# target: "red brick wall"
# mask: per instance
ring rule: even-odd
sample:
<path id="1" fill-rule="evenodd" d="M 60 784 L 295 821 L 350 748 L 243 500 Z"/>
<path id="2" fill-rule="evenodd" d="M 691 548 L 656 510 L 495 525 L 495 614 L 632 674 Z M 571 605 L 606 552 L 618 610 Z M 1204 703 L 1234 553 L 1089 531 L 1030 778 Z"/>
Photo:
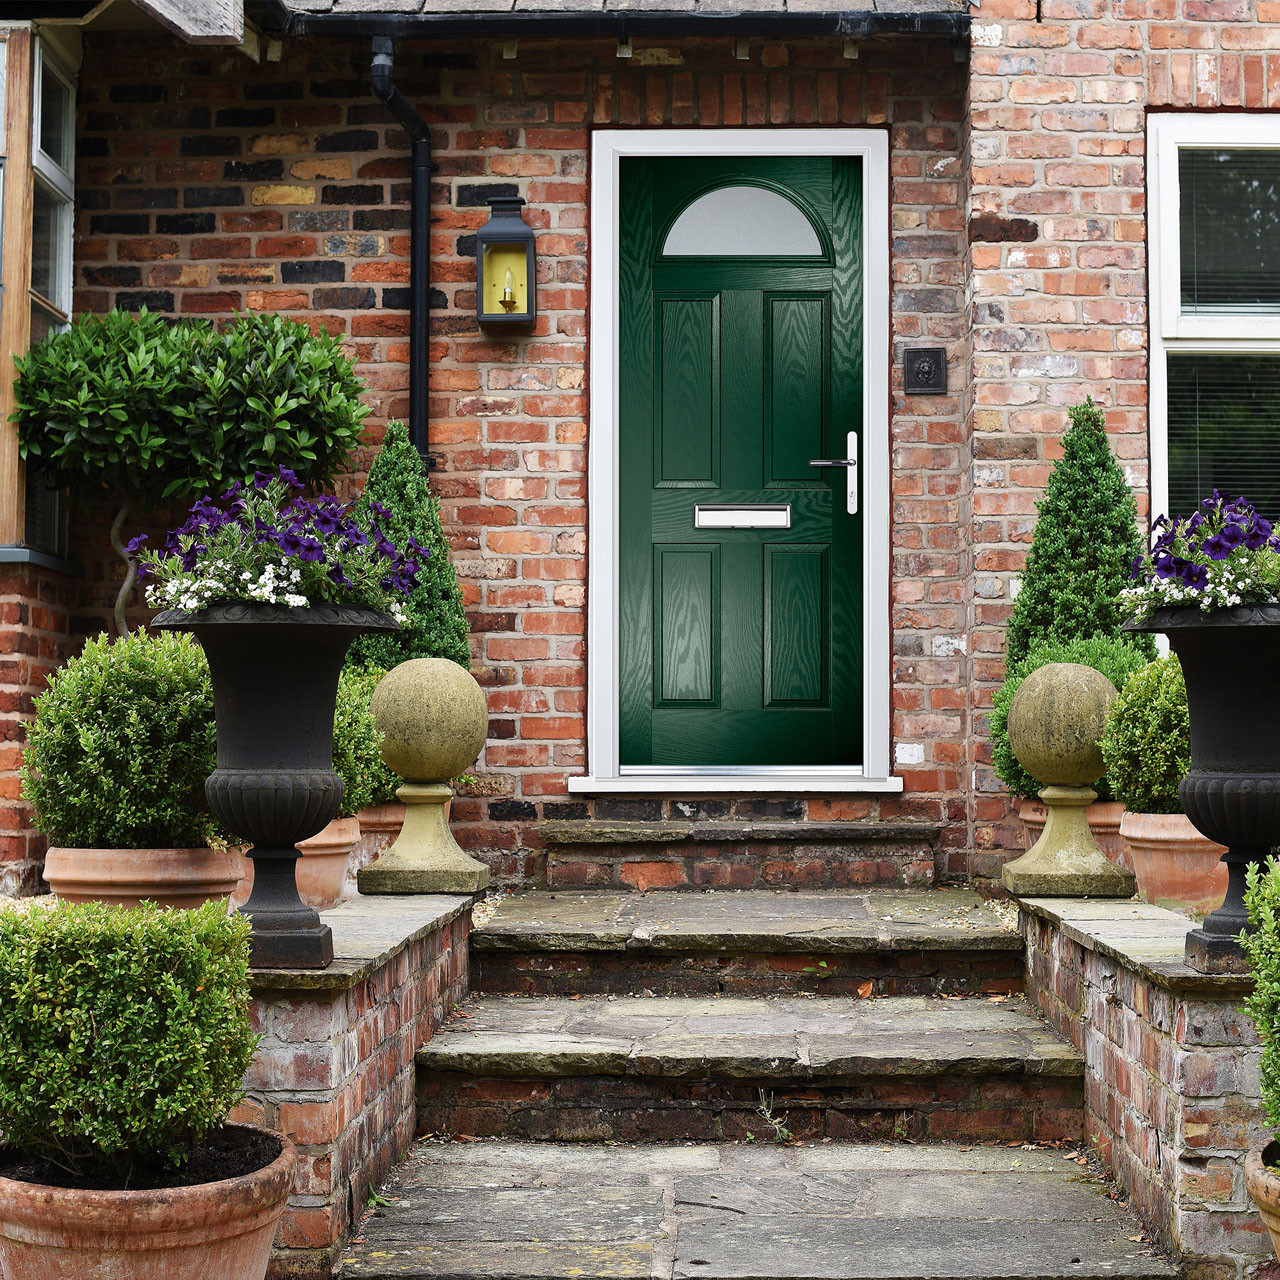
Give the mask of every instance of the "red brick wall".
<path id="1" fill-rule="evenodd" d="M 974 712 L 979 732 L 996 683 L 1002 675 L 1003 625 L 1010 608 L 1009 580 L 1019 570 L 1031 535 L 1035 502 L 1057 450 L 1066 408 L 1088 394 L 1105 407 L 1112 443 L 1147 515 L 1148 375 L 1145 135 L 1147 110 L 1270 110 L 1280 105 L 1280 8 L 1264 0 L 985 0 L 973 15 L 970 152 L 973 349 L 970 371 L 974 394 Z M 989 770 L 989 753 L 980 735 L 975 742 L 975 871 L 993 872 L 1010 837 L 1002 791 Z"/>
<path id="2" fill-rule="evenodd" d="M 396 80 L 431 121 L 437 164 L 432 190 L 431 436 L 439 491 L 471 617 L 477 674 L 488 689 L 492 729 L 481 767 L 490 796 L 461 798 L 454 810 L 460 837 L 506 878 L 539 872 L 536 819 L 588 813 L 591 804 L 566 798 L 564 776 L 583 767 L 588 129 L 593 126 L 853 124 L 889 127 L 892 138 L 894 387 L 900 387 L 899 344 L 924 339 L 948 346 L 958 387 L 965 357 L 962 128 L 966 67 L 944 43 L 905 38 L 865 43 L 857 60 L 845 60 L 840 42 L 752 43 L 750 60 L 735 60 L 729 39 L 637 46 L 633 59 L 618 60 L 613 42 L 522 42 L 510 61 L 499 44 L 401 45 Z M 80 99 L 78 309 L 147 306 L 177 315 L 228 315 L 237 308 L 282 310 L 344 336 L 370 387 L 372 445 L 385 418 L 407 413 L 408 140 L 367 91 L 368 45 L 333 41 L 286 42 L 282 62 L 256 64 L 238 52 L 201 50 L 134 34 L 88 38 Z M 947 870 L 964 873 L 971 841 L 966 780 L 969 744 L 969 456 L 960 395 L 909 399 L 894 390 L 894 732 L 908 785 L 905 798 L 809 801 L 812 816 L 914 816 L 946 823 Z M 488 338 L 475 328 L 473 232 L 487 217 L 486 195 L 507 189 L 525 196 L 538 234 L 540 318 L 532 338 Z M 596 811 L 614 816 L 659 817 L 660 801 L 597 801 Z M 741 801 L 739 812 L 803 812 L 804 802 Z M 95 568 L 97 612 L 109 597 L 109 575 Z"/>

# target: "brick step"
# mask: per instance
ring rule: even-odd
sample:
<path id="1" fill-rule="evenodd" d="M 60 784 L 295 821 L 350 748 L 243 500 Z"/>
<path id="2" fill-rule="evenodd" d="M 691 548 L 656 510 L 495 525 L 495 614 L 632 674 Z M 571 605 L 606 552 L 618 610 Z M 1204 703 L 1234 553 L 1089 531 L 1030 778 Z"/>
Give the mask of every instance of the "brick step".
<path id="1" fill-rule="evenodd" d="M 389 1204 L 368 1214 L 342 1265 L 342 1280 L 564 1280 L 585 1276 L 641 1276 L 661 1280 L 1038 1280 L 1176 1280 L 1179 1270 L 1156 1254 L 1135 1217 L 1109 1197 L 1107 1185 L 1065 1151 L 1000 1147 L 804 1145 L 637 1147 L 503 1143 L 419 1144 L 382 1191 Z"/>
<path id="2" fill-rule="evenodd" d="M 593 820 L 543 822 L 538 831 L 547 851 L 547 887 L 554 889 L 625 889 L 774 888 L 805 889 L 926 885 L 934 883 L 939 827 L 917 822 L 766 820 L 711 820 L 647 822 Z"/>
<path id="3" fill-rule="evenodd" d="M 771 1118 L 799 1138 L 951 1140 L 1079 1140 L 1083 1118 L 1083 1059 L 1053 1036 L 1018 997 L 815 999 L 801 996 L 719 998 L 613 997 L 587 999 L 486 996 L 471 1000 L 417 1055 L 419 1133 L 578 1141 L 761 1140 L 776 1132 Z"/>
<path id="4" fill-rule="evenodd" d="M 1013 993 L 1022 990 L 1024 946 L 1011 915 L 967 890 L 892 889 L 866 892 L 715 891 L 708 893 L 529 892 L 500 899 L 493 917 L 475 928 L 471 939 L 472 989 L 492 994 L 547 995 L 649 994 L 662 995 L 761 995 L 803 992 L 827 996 L 920 995 L 947 992 Z"/>

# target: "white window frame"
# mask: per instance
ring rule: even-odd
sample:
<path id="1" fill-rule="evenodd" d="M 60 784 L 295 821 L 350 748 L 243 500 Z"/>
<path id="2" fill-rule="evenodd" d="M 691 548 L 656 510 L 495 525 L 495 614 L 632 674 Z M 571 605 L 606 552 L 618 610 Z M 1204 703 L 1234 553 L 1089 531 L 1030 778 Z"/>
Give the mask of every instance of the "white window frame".
<path id="1" fill-rule="evenodd" d="M 665 130 L 597 130 L 592 136 L 590 325 L 591 361 L 588 480 L 587 775 L 568 778 L 569 792 L 667 794 L 860 792 L 901 793 L 904 779 L 890 775 L 890 448 L 889 429 L 890 301 L 889 148 L 887 131 L 868 129 Z M 620 161 L 626 157 L 780 156 L 860 157 L 863 176 L 863 432 L 861 468 L 863 539 L 863 767 L 621 767 L 619 756 L 619 500 L 618 493 Z"/>
<path id="2" fill-rule="evenodd" d="M 74 289 L 74 214 L 75 184 L 74 173 L 63 167 L 60 160 L 46 153 L 41 146 L 44 77 L 51 76 L 68 91 L 72 147 L 74 152 L 76 109 L 75 81 L 50 54 L 44 41 L 37 39 L 35 43 L 35 61 L 33 83 L 31 156 L 35 182 L 51 195 L 57 207 L 55 232 L 60 244 L 58 275 L 54 289 L 55 297 L 47 297 L 31 289 L 33 300 L 61 318 L 62 328 L 69 324 L 72 316 Z"/>
<path id="3" fill-rule="evenodd" d="M 1149 257 L 1149 424 L 1151 518 L 1169 513 L 1168 390 L 1168 356 L 1198 354 L 1280 354 L 1280 315 L 1260 315 L 1255 312 L 1191 314 L 1181 312 L 1180 196 L 1178 154 L 1182 149 L 1280 150 L 1280 134 L 1275 113 L 1182 113 L 1148 115 Z"/>

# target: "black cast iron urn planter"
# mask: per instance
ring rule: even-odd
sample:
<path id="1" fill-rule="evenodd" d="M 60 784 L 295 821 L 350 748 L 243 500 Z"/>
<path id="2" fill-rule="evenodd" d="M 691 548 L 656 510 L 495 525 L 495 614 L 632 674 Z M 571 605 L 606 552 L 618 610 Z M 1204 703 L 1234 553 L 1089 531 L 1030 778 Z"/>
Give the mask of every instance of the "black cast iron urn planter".
<path id="1" fill-rule="evenodd" d="M 1221 860 L 1228 867 L 1229 883 L 1223 904 L 1187 935 L 1185 954 L 1188 965 L 1204 973 L 1244 972 L 1245 966 L 1238 936 L 1249 927 L 1244 900 L 1247 865 L 1262 862 L 1280 841 L 1280 611 L 1278 605 L 1244 605 L 1208 612 L 1192 607 L 1159 609 L 1140 623 L 1126 623 L 1126 630 L 1164 633 L 1181 664 L 1188 696 L 1191 745 L 1191 768 L 1179 785 L 1179 799 L 1192 824 L 1209 839 L 1228 847 Z"/>
<path id="2" fill-rule="evenodd" d="M 252 922 L 251 963 L 255 968 L 325 968 L 333 959 L 332 933 L 314 909 L 301 902 L 296 884 L 297 843 L 319 832 L 337 813 L 344 785 L 332 766 L 333 725 L 338 678 L 349 644 L 363 632 L 399 629 L 388 615 L 367 609 L 328 605 L 301 607 L 270 604 L 238 603 L 212 606 L 195 613 L 167 610 L 155 616 L 153 627 L 192 632 L 210 662 L 217 730 L 217 767 L 205 784 L 213 815 L 229 831 L 253 845 L 254 886 L 243 910 Z"/>

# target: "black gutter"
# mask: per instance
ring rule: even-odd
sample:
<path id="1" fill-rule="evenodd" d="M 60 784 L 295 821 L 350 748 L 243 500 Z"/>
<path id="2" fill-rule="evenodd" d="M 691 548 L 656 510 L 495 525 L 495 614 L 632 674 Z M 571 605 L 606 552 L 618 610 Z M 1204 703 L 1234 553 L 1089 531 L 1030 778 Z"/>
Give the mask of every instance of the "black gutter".
<path id="1" fill-rule="evenodd" d="M 610 37 L 759 36 L 870 38 L 879 35 L 910 34 L 958 39 L 967 37 L 970 29 L 969 13 L 946 10 L 926 12 L 833 11 L 822 13 L 773 11 L 685 11 L 625 10 L 552 12 L 523 10 L 361 14 L 288 12 L 287 35 L 372 35 L 402 39 L 443 37 L 512 38 Z M 278 14 L 283 6 L 272 2 L 271 9 Z"/>
<path id="2" fill-rule="evenodd" d="M 392 36 L 379 34 L 372 37 L 373 55 L 370 75 L 374 93 L 405 128 L 412 139 L 411 155 L 410 324 L 410 378 L 409 439 L 425 459 L 429 451 L 428 364 L 430 265 L 430 181 L 432 165 L 431 141 L 427 123 L 393 82 L 394 46 Z"/>

